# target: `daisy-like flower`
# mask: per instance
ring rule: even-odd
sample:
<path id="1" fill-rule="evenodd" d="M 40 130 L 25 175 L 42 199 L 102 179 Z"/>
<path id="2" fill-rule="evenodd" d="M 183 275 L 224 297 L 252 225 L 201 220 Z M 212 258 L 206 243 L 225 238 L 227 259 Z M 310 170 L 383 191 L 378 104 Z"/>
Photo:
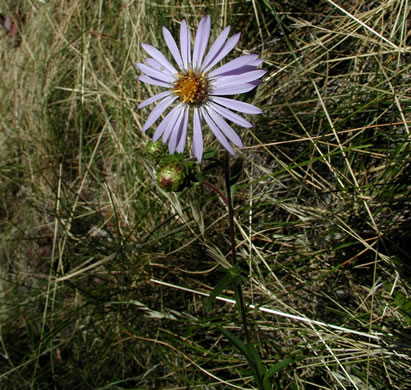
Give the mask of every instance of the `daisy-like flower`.
<path id="1" fill-rule="evenodd" d="M 184 19 L 181 23 L 180 32 L 180 49 L 167 27 L 163 27 L 162 31 L 165 41 L 179 69 L 172 65 L 160 51 L 150 45 L 143 43 L 142 47 L 150 57 L 145 60 L 145 64 L 137 63 L 136 65 L 144 74 L 138 79 L 145 83 L 167 88 L 168 90 L 155 95 L 140 103 L 139 109 L 159 100 L 160 101 L 147 118 L 142 130 L 145 131 L 153 125 L 165 110 L 177 102 L 155 130 L 153 137 L 153 143 L 162 137 L 163 144 L 168 142 L 169 154 L 184 152 L 187 135 L 189 112 L 193 111 L 192 153 L 201 162 L 203 151 L 202 125 L 204 120 L 218 140 L 231 154 L 235 154 L 232 144 L 241 148 L 243 144 L 239 136 L 226 121 L 227 120 L 248 129 L 253 124 L 231 110 L 249 114 L 262 114 L 260 109 L 250 104 L 225 97 L 250 91 L 261 83 L 260 79 L 267 71 L 257 68 L 263 61 L 253 54 L 243 55 L 213 70 L 216 65 L 233 50 L 240 37 L 240 32 L 228 38 L 230 26 L 226 27 L 220 34 L 205 55 L 210 35 L 210 15 L 201 19 L 196 35 L 192 53 L 190 31 Z"/>

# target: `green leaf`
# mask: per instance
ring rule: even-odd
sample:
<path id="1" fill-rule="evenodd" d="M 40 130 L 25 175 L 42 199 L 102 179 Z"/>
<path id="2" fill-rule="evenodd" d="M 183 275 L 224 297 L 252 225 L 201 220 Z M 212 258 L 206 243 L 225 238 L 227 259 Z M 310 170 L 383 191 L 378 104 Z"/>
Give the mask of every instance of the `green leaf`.
<path id="1" fill-rule="evenodd" d="M 240 351 L 247 359 L 250 358 L 249 353 L 245 344 L 233 334 L 233 333 L 226 329 L 222 327 L 217 325 L 217 329 L 225 336 L 229 339 L 231 343 L 237 347 Z"/>
<path id="2" fill-rule="evenodd" d="M 214 288 L 209 296 L 209 297 L 206 304 L 206 310 L 210 309 L 217 296 L 229 285 L 234 281 L 234 277 L 229 273 L 227 273 L 217 284 Z"/>
<path id="3" fill-rule="evenodd" d="M 265 373 L 264 377 L 263 382 L 264 389 L 272 389 L 271 384 L 269 379 L 280 370 L 284 368 L 288 365 L 294 361 L 294 359 L 292 358 L 287 358 L 280 361 L 274 365 L 269 368 Z"/>
<path id="4" fill-rule="evenodd" d="M 207 301 L 206 308 L 208 311 L 216 298 L 227 286 L 231 284 L 234 286 L 241 282 L 245 282 L 246 280 L 241 274 L 241 268 L 237 265 L 235 265 L 226 270 L 227 274 L 219 281 L 212 291 Z"/>
<path id="5" fill-rule="evenodd" d="M 256 365 L 261 378 L 265 376 L 265 369 L 262 363 L 257 351 L 253 345 L 249 344 L 245 345 L 250 357 L 250 361 L 252 359 L 256 364 Z"/>
<path id="6" fill-rule="evenodd" d="M 226 271 L 231 275 L 233 282 L 238 283 L 241 281 L 244 282 L 247 280 L 242 276 L 242 271 L 240 267 L 236 264 L 237 265 L 234 265 Z"/>
<path id="7" fill-rule="evenodd" d="M 240 351 L 247 360 L 250 368 L 255 379 L 257 384 L 261 383 L 259 379 L 265 377 L 265 370 L 260 358 L 259 357 L 257 352 L 253 346 L 249 344 L 246 345 L 231 332 L 228 330 L 220 326 L 217 326 L 217 329 Z"/>
<path id="8" fill-rule="evenodd" d="M 217 151 L 213 149 L 209 150 L 206 150 L 203 154 L 202 158 L 203 160 L 207 160 L 213 158 L 217 155 Z"/>

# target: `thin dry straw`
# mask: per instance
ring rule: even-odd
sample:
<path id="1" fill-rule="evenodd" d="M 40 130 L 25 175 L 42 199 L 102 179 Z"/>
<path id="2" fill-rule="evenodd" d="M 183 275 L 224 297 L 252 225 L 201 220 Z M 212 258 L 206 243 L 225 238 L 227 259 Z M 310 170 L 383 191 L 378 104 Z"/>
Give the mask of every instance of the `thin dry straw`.
<path id="1" fill-rule="evenodd" d="M 396 49 L 401 51 L 403 53 L 405 52 L 404 49 L 400 48 L 392 42 L 373 29 L 363 22 L 350 13 L 340 6 L 331 0 L 326 0 L 342 12 L 351 18 L 369 31 L 377 36 Z"/>
<path id="2" fill-rule="evenodd" d="M 374 334 L 370 334 L 349 329 L 330 324 L 324 323 L 320 321 L 313 320 L 300 316 L 294 315 L 271 309 L 263 307 L 257 307 L 251 304 L 247 306 L 251 309 L 257 309 L 260 311 L 275 315 L 292 319 L 305 322 L 310 324 L 329 328 L 347 333 L 355 334 L 364 337 L 371 338 L 376 340 L 380 340 L 379 336 Z M 165 282 L 153 279 L 149 280 L 153 282 L 162 285 L 204 296 L 208 297 L 210 294 L 203 292 L 179 286 L 175 285 Z M 235 300 L 223 297 L 217 296 L 216 299 L 217 300 L 223 301 L 228 303 L 235 304 Z"/>

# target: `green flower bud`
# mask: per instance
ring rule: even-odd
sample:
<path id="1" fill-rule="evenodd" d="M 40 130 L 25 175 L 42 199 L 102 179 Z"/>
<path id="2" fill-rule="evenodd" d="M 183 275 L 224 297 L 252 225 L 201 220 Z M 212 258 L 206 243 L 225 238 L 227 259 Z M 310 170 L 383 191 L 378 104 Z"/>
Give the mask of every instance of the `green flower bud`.
<path id="1" fill-rule="evenodd" d="M 184 155 L 179 153 L 165 157 L 161 162 L 157 174 L 157 181 L 164 190 L 168 192 L 177 192 L 181 191 L 185 188 L 190 186 L 194 178 L 194 165 L 192 162 L 184 161 Z"/>
<path id="2" fill-rule="evenodd" d="M 167 152 L 167 148 L 163 145 L 161 141 L 157 141 L 153 143 L 151 140 L 147 143 L 146 148 L 146 152 L 155 163 L 159 163 L 160 161 Z"/>

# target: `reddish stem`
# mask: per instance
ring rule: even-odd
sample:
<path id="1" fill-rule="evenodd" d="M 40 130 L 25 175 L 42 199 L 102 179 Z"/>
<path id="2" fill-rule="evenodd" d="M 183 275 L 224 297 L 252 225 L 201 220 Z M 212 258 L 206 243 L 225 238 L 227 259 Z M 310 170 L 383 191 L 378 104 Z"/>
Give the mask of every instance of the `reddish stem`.
<path id="1" fill-rule="evenodd" d="M 212 184 L 204 180 L 204 181 L 201 182 L 208 187 L 218 195 L 224 202 L 228 207 L 229 204 L 227 198 L 221 191 Z"/>

